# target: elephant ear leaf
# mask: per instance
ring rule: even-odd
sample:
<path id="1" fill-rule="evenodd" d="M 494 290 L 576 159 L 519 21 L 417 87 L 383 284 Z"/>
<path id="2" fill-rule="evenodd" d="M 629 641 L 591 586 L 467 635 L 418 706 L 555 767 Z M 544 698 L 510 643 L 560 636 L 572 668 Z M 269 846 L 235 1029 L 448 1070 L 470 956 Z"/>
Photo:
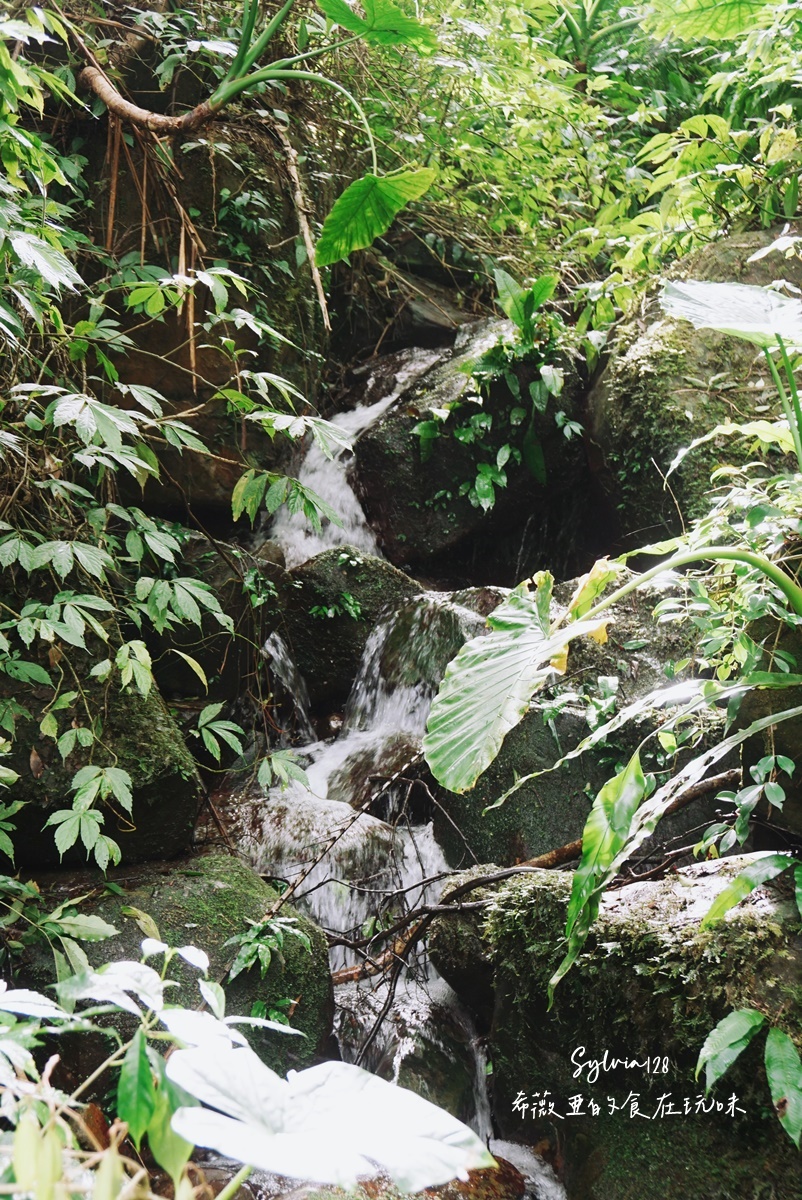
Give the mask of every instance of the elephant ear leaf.
<path id="1" fill-rule="evenodd" d="M 368 174 L 352 183 L 338 199 L 326 219 L 316 250 L 316 261 L 318 266 L 330 265 L 346 257 L 353 251 L 370 246 L 376 237 L 386 232 L 399 212 L 410 202 L 416 200 L 426 192 L 435 178 L 435 170 L 428 168 L 406 170 L 384 177 Z"/>
<path id="2" fill-rule="evenodd" d="M 766 0 L 656 0 L 649 22 L 649 29 L 659 37 L 672 35 L 686 41 L 700 38 L 717 39 L 727 39 L 737 37 L 753 28 L 756 16 L 767 7 Z"/>
<path id="3" fill-rule="evenodd" d="M 546 571 L 537 577 L 538 591 L 534 596 L 522 591 L 515 591 L 488 618 L 490 632 L 468 641 L 451 662 L 430 711 L 423 747 L 427 762 L 436 780 L 449 790 L 460 794 L 473 787 L 481 773 L 494 761 L 508 732 L 520 723 L 528 711 L 533 693 L 564 668 L 567 645 L 575 638 L 598 631 L 600 620 L 577 621 L 555 631 L 549 630 L 548 607 L 553 581 Z"/>
<path id="4" fill-rule="evenodd" d="M 392 0 L 363 0 L 362 6 L 366 17 L 362 18 L 343 0 L 319 0 L 319 7 L 332 22 L 372 43 L 382 45 L 402 45 L 415 44 L 433 48 L 438 44 L 433 31 L 419 21 L 406 15 Z"/>

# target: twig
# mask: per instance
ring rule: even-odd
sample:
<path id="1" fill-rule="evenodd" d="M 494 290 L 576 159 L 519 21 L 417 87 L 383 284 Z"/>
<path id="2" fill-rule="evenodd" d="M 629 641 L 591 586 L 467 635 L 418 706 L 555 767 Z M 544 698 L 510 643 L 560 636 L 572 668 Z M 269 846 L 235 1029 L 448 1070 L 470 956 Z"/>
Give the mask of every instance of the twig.
<path id="1" fill-rule="evenodd" d="M 331 324 L 321 276 L 315 261 L 315 247 L 307 215 L 308 208 L 298 167 L 296 151 L 280 126 L 273 125 L 274 132 L 284 152 L 286 169 L 292 185 L 293 199 L 300 230 L 304 241 L 309 265 L 326 333 L 331 333 Z"/>

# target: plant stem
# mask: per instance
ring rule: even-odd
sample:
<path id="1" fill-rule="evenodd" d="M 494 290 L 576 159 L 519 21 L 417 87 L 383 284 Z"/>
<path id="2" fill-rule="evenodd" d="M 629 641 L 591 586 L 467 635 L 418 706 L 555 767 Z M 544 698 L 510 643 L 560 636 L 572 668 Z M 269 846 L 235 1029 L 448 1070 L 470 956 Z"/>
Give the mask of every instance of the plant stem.
<path id="1" fill-rule="evenodd" d="M 802 448 L 802 411 L 793 368 L 782 337 L 776 333 L 776 338 L 778 343 L 790 390 L 796 425 L 796 429 L 800 442 L 800 448 Z"/>
<path id="2" fill-rule="evenodd" d="M 618 589 L 587 612 L 582 620 L 590 620 L 642 585 L 666 571 L 708 559 L 733 561 L 757 568 L 771 580 L 783 593 L 796 614 L 802 617 L 802 588 L 780 567 L 762 556 L 749 551 L 723 546 L 711 546 L 681 553 L 644 572 Z"/>
<path id="3" fill-rule="evenodd" d="M 321 83 L 332 88 L 344 96 L 356 110 L 366 133 L 370 148 L 373 174 L 378 176 L 378 161 L 375 143 L 366 114 L 358 101 L 346 88 L 328 77 L 315 73 L 302 71 L 277 69 L 272 65 L 242 78 L 230 81 L 224 88 L 220 88 L 209 103 L 211 108 L 215 111 L 227 105 L 240 93 L 259 83 L 275 79 L 298 80 Z"/>
<path id="4" fill-rule="evenodd" d="M 794 444 L 795 452 L 800 470 L 802 470 L 802 441 L 800 441 L 800 428 L 790 405 L 776 365 L 768 348 L 764 351 L 774 383 L 777 389 L 784 412 L 789 425 Z"/>
<path id="5" fill-rule="evenodd" d="M 245 1164 L 229 1182 L 218 1194 L 216 1200 L 232 1200 L 242 1185 L 247 1179 L 253 1171 L 253 1167 Z"/>

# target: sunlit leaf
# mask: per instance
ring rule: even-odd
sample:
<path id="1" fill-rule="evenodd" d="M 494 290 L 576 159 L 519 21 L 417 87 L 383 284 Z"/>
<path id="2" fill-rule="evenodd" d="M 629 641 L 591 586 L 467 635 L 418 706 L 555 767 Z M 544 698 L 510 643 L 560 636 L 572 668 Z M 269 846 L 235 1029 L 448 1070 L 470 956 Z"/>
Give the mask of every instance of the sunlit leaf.
<path id="1" fill-rule="evenodd" d="M 430 167 L 414 170 L 405 170 L 383 178 L 370 173 L 353 182 L 339 198 L 326 218 L 316 250 L 316 261 L 319 266 L 330 265 L 346 257 L 353 251 L 370 246 L 377 237 L 387 231 L 398 213 L 410 202 L 422 196 L 432 184 L 436 173 Z"/>

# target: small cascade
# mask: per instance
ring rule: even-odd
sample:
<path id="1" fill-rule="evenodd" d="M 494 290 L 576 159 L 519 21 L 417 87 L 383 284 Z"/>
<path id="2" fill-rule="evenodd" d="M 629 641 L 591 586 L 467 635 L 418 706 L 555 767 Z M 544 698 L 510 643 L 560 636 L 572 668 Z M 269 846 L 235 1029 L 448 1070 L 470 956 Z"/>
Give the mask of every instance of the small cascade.
<path id="1" fill-rule="evenodd" d="M 319 534 L 311 529 L 305 517 L 299 513 L 291 514 L 285 505 L 281 508 L 272 525 L 270 537 L 281 545 L 285 555 L 287 568 L 291 569 L 325 550 L 341 545 L 349 545 L 372 554 L 378 554 L 376 539 L 368 525 L 362 508 L 348 481 L 348 467 L 352 456 L 344 450 L 331 459 L 327 458 L 317 444 L 312 444 L 297 474 L 300 482 L 321 497 L 338 515 L 340 526 L 325 520 Z M 440 352 L 415 349 L 405 351 L 395 376 L 393 390 L 374 403 L 357 407 L 334 417 L 331 422 L 354 440 L 365 430 L 377 422 L 407 388 L 439 360 Z"/>
<path id="2" fill-rule="evenodd" d="M 297 731 L 300 736 L 313 742 L 315 735 L 311 714 L 311 704 L 306 683 L 298 669 L 283 638 L 275 631 L 266 641 L 262 649 L 263 656 L 269 661 L 271 669 L 293 707 Z"/>
<path id="3" fill-rule="evenodd" d="M 406 965 L 399 971 L 365 973 L 361 967 L 393 951 L 393 941 L 371 938 L 404 915 L 436 900 L 449 869 L 422 801 L 417 812 L 407 803 L 415 782 L 408 770 L 416 762 L 431 701 L 446 666 L 462 644 L 484 627 L 484 618 L 469 605 L 481 608 L 487 598 L 467 591 L 455 595 L 427 591 L 402 603 L 381 620 L 369 636 L 338 737 L 328 741 L 314 740 L 306 688 L 282 640 L 274 634 L 263 648 L 281 684 L 295 696 L 299 723 L 308 730 L 309 742 L 296 750 L 308 782 L 239 797 L 229 825 L 257 871 L 298 885 L 292 900 L 332 936 L 331 963 L 337 985 L 335 1029 L 342 1057 L 439 1103 L 446 1097 L 449 1109 L 487 1141 L 492 1133 L 486 1054 L 473 1023 L 454 992 L 432 968 L 422 943 L 406 956 Z M 565 1196 L 549 1168 L 531 1154 L 523 1171 L 531 1181 L 530 1199 L 556 1200 Z"/>

